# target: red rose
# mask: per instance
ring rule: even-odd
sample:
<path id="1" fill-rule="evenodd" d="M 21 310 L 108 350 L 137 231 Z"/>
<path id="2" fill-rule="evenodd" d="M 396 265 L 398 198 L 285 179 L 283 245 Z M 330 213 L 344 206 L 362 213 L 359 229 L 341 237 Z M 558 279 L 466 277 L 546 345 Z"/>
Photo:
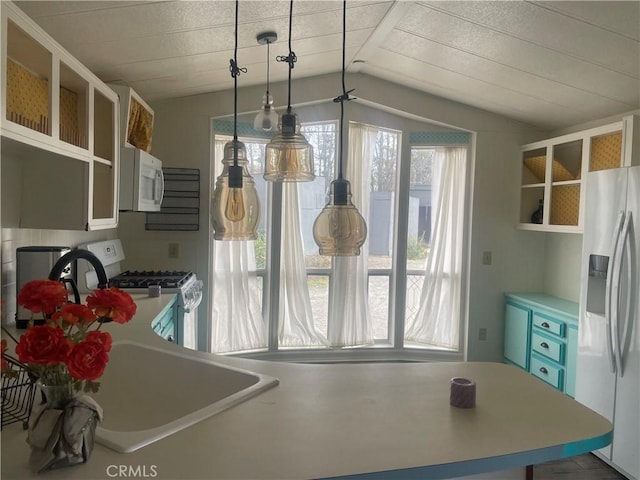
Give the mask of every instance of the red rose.
<path id="1" fill-rule="evenodd" d="M 86 340 L 74 346 L 66 361 L 66 365 L 69 372 L 72 377 L 77 380 L 87 380 L 92 381 L 98 379 L 103 373 L 108 362 L 109 357 L 105 349 L 105 345 L 99 341 Z"/>
<path id="2" fill-rule="evenodd" d="M 86 337 L 86 341 L 91 341 L 100 343 L 103 345 L 105 352 L 109 352 L 111 348 L 112 343 L 112 339 L 111 335 L 107 332 L 103 332 L 98 330 L 93 330 L 88 332 Z"/>
<path id="3" fill-rule="evenodd" d="M 96 317 L 93 311 L 83 304 L 67 303 L 62 306 L 59 312 L 57 312 L 52 316 L 52 320 L 56 323 L 60 317 L 67 324 L 74 325 L 79 323 L 83 325 L 89 324 L 94 321 Z"/>
<path id="4" fill-rule="evenodd" d="M 137 306 L 129 294 L 115 287 L 110 288 L 94 290 L 92 295 L 87 298 L 87 304 L 89 308 L 93 309 L 98 317 L 106 317 L 118 323 L 125 323 L 131 320 L 135 314 Z"/>
<path id="5" fill-rule="evenodd" d="M 63 331 L 59 328 L 49 325 L 43 325 L 30 327 L 26 333 L 22 335 L 15 351 L 20 361 L 24 363 L 33 363 L 45 365 L 55 365 L 59 363 L 64 362 L 72 347 L 71 342 L 64 337 Z"/>
<path id="6" fill-rule="evenodd" d="M 60 304 L 67 303 L 68 297 L 67 291 L 62 283 L 51 280 L 34 280 L 24 284 L 18 295 L 17 300 L 18 304 L 35 313 L 43 312 L 48 315 L 52 314 Z"/>

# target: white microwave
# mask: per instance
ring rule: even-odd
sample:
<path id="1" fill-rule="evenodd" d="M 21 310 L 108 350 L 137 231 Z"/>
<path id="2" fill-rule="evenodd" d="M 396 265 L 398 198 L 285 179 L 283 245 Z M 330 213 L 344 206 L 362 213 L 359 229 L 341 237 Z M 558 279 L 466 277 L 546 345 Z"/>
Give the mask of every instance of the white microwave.
<path id="1" fill-rule="evenodd" d="M 164 178 L 162 170 L 162 161 L 140 149 L 121 147 L 120 162 L 120 177 L 119 210 L 126 211 L 154 212 L 160 210 L 164 192 Z"/>

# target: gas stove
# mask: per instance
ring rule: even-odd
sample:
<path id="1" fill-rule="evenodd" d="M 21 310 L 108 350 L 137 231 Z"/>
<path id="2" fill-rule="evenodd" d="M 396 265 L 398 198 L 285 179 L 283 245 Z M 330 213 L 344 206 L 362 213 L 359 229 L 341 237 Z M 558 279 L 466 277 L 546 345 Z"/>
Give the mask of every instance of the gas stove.
<path id="1" fill-rule="evenodd" d="M 135 270 L 133 271 L 126 271 L 121 273 L 110 279 L 109 285 L 123 289 L 134 289 L 138 288 L 142 289 L 157 285 L 166 290 L 179 290 L 190 282 L 195 276 L 192 272 L 184 271 L 141 271 Z"/>
<path id="2" fill-rule="evenodd" d="M 148 287 L 159 286 L 162 293 L 175 293 L 177 298 L 177 313 L 175 341 L 188 348 L 196 349 L 197 321 L 197 310 L 203 298 L 203 282 L 197 278 L 196 274 L 190 271 L 156 270 L 130 270 L 122 271 L 121 264 L 125 257 L 122 245 L 119 239 L 91 243 L 79 246 L 95 254 L 104 267 L 111 287 L 116 287 L 133 294 L 143 294 L 148 293 L 152 297 L 152 289 Z M 84 292 L 90 292 L 97 287 L 98 281 L 94 270 L 86 261 L 78 264 L 78 286 Z"/>

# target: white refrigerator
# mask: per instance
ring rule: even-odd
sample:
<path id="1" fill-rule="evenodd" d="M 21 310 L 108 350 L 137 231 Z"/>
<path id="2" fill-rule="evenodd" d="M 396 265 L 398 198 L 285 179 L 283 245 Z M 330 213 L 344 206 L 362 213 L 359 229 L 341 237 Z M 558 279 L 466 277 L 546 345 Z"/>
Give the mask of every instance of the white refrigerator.
<path id="1" fill-rule="evenodd" d="M 610 420 L 615 427 L 611 445 L 596 452 L 599 456 L 630 479 L 640 480 L 640 171 L 640 167 L 627 167 L 588 173 L 581 274 L 580 318 L 575 399 Z"/>

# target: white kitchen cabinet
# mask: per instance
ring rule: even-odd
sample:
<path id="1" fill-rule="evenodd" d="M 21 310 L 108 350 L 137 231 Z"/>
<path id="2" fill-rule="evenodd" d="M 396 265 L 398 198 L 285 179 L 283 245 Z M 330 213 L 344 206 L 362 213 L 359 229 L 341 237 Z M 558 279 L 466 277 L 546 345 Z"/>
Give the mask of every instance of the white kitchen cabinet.
<path id="1" fill-rule="evenodd" d="M 11 2 L 2 2 L 1 15 L 1 87 L 0 108 L 3 164 L 12 161 L 11 172 L 18 172 L 20 199 L 12 199 L 19 211 L 19 227 L 28 228 L 73 229 L 93 230 L 117 227 L 117 203 L 119 156 L 118 138 L 119 128 L 118 120 L 119 102 L 118 95 L 74 58 Z"/>
<path id="2" fill-rule="evenodd" d="M 529 230 L 581 233 L 583 229 L 583 220 L 586 185 L 586 172 L 639 164 L 638 116 L 627 116 L 622 121 L 604 126 L 549 139 L 522 146 L 521 167 L 520 209 L 519 228 Z M 542 215 L 538 215 L 541 207 Z"/>
<path id="3" fill-rule="evenodd" d="M 114 84 L 109 84 L 109 87 L 117 93 L 120 99 L 120 127 L 121 137 L 120 146 L 127 148 L 137 148 L 151 154 L 154 116 L 154 111 L 131 87 Z"/>

